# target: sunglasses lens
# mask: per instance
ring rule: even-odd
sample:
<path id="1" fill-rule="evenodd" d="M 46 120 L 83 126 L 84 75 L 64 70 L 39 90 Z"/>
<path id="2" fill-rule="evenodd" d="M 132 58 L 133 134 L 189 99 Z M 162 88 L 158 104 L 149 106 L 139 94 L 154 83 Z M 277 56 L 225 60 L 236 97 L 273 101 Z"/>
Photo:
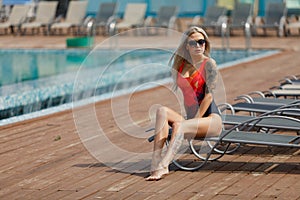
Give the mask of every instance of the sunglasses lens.
<path id="1" fill-rule="evenodd" d="M 197 41 L 193 40 L 190 40 L 188 43 L 190 46 L 195 47 L 197 46 L 197 43 L 201 46 L 205 44 L 206 41 L 203 39 L 201 39 Z"/>
<path id="2" fill-rule="evenodd" d="M 200 45 L 204 45 L 206 41 L 203 39 L 201 39 L 196 42 Z"/>
<path id="3" fill-rule="evenodd" d="M 192 40 L 188 42 L 189 45 L 193 47 L 197 46 L 197 42 L 193 40 Z"/>

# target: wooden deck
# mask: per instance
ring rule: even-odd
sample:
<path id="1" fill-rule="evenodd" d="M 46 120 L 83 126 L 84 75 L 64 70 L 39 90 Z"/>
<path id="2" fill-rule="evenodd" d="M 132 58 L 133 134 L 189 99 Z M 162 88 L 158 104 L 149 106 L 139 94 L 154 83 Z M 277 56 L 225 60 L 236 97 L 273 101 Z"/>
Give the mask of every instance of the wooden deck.
<path id="1" fill-rule="evenodd" d="M 146 182 L 144 179 L 149 173 L 131 173 L 115 170 L 94 158 L 86 149 L 79 137 L 72 110 L 58 113 L 1 127 L 0 134 L 0 157 L 1 161 L 0 172 L 0 199 L 156 199 L 253 199 L 286 199 L 293 200 L 300 199 L 300 161 L 299 150 L 279 148 L 255 148 L 251 146 L 244 146 L 232 155 L 227 155 L 218 161 L 210 163 L 200 170 L 193 172 L 180 171 L 171 165 L 171 174 L 159 182 Z M 220 71 L 225 85 L 228 102 L 233 102 L 234 97 L 255 90 L 265 90 L 270 87 L 278 84 L 278 80 L 290 74 L 300 74 L 300 36 L 294 36 L 283 38 L 278 38 L 274 36 L 253 38 L 252 42 L 253 48 L 278 48 L 283 49 L 281 53 L 265 58 L 237 65 Z M 111 100 L 99 102 L 95 106 L 96 116 L 103 130 L 113 143 L 133 151 L 150 151 L 153 146 L 144 139 L 133 139 L 124 134 L 115 122 L 127 116 L 127 110 L 120 109 L 117 115 L 111 111 Z M 172 101 L 172 95 L 164 86 L 136 93 L 131 98 L 129 104 L 129 113 L 135 123 L 144 127 L 149 121 L 148 113 L 154 104 L 168 105 L 175 109 L 179 109 Z M 0 48 L 65 48 L 65 37 L 59 36 L 52 37 L 34 36 L 15 37 L 11 36 L 0 36 Z M 231 47 L 244 47 L 244 39 L 240 36 L 231 37 Z M 139 41 L 147 41 L 147 37 L 123 36 L 128 43 Z M 93 105 L 89 105 L 78 108 L 88 123 L 94 116 L 83 114 Z M 211 37 L 214 47 L 220 47 L 221 39 L 217 37 Z M 88 126 L 84 129 L 87 133 L 96 131 L 93 126 Z M 99 42 L 105 39 L 98 37 L 95 41 Z M 128 129 L 135 127 L 133 123 L 128 125 Z M 150 159 L 143 162 L 150 163 Z M 100 144 L 97 148 L 102 150 Z M 122 100 L 122 96 L 116 100 Z"/>

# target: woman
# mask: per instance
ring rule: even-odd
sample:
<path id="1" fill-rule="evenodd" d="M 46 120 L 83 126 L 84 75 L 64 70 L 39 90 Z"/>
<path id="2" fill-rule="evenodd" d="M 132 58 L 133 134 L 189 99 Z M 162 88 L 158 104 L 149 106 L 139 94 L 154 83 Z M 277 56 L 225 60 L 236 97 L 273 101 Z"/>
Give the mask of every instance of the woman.
<path id="1" fill-rule="evenodd" d="M 192 137 L 216 136 L 220 134 L 222 127 L 222 121 L 213 98 L 213 90 L 215 86 L 217 78 L 217 70 L 215 61 L 210 56 L 210 43 L 207 35 L 205 31 L 198 27 L 191 27 L 183 34 L 183 38 L 178 48 L 171 58 L 173 76 L 175 83 L 175 88 L 180 87 L 184 98 L 184 104 L 187 116 L 186 119 L 178 113 L 167 107 L 160 107 L 157 111 L 156 118 L 154 148 L 150 176 L 145 179 L 151 181 L 159 180 L 169 173 L 168 167 L 178 150 L 185 135 L 189 134 Z M 169 146 L 165 155 L 161 156 L 162 150 L 168 136 L 169 125 L 172 127 L 172 134 Z"/>

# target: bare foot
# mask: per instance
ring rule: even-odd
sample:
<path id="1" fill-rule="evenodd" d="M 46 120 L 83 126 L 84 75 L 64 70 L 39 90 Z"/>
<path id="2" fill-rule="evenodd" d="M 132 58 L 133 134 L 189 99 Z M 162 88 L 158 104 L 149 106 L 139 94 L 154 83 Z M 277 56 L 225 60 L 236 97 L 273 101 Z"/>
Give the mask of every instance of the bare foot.
<path id="1" fill-rule="evenodd" d="M 163 178 L 168 174 L 169 174 L 169 172 L 168 167 L 164 168 L 163 168 L 155 171 L 151 173 L 151 175 L 144 180 L 148 181 L 157 181 Z"/>

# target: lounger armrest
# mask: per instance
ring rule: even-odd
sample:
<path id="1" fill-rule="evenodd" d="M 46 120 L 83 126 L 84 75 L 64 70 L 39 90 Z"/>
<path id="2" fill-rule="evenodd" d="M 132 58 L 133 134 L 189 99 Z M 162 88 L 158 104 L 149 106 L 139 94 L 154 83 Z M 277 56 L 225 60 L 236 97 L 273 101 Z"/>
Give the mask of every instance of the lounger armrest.
<path id="1" fill-rule="evenodd" d="M 261 91 L 264 95 L 266 97 L 271 96 L 276 98 L 276 95 L 271 91 L 273 90 L 268 90 L 266 91 Z"/>
<path id="2" fill-rule="evenodd" d="M 298 80 L 298 79 L 300 76 L 300 75 L 291 75 L 287 77 L 291 78 L 293 80 Z"/>
<path id="3" fill-rule="evenodd" d="M 241 95 L 237 96 L 234 100 L 236 101 L 240 100 L 244 100 L 248 103 L 254 103 L 254 102 L 253 98 L 249 95 Z"/>
<path id="4" fill-rule="evenodd" d="M 265 96 L 263 92 L 259 91 L 253 91 L 247 94 L 250 95 L 258 95 L 263 98 L 265 98 Z"/>
<path id="5" fill-rule="evenodd" d="M 218 104 L 218 108 L 221 114 L 224 110 L 228 109 L 226 110 L 230 110 L 232 115 L 235 115 L 235 111 L 232 105 L 228 103 L 220 103 L 222 104 Z"/>
<path id="6" fill-rule="evenodd" d="M 293 80 L 297 80 L 299 77 L 299 75 L 288 75 L 290 76 L 286 76 L 285 79 Z"/>
<path id="7" fill-rule="evenodd" d="M 279 81 L 280 85 L 291 84 L 292 84 L 292 80 L 288 78 L 283 78 L 285 79 L 280 79 Z"/>
<path id="8" fill-rule="evenodd" d="M 282 89 L 282 87 L 280 86 L 271 86 L 273 87 L 269 88 L 271 90 L 278 89 Z"/>

